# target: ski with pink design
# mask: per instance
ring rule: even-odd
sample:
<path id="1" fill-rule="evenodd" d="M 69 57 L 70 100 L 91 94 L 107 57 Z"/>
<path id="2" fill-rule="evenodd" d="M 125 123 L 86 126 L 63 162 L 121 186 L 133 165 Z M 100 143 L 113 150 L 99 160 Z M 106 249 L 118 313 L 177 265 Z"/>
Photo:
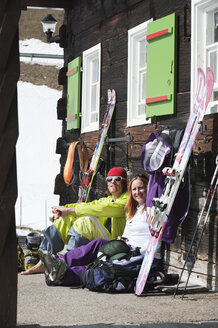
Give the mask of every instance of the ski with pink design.
<path id="1" fill-rule="evenodd" d="M 190 115 L 179 149 L 172 168 L 164 168 L 163 173 L 166 177 L 166 187 L 161 198 L 154 198 L 152 201 L 154 205 L 151 212 L 150 216 L 147 217 L 147 221 L 150 225 L 152 233 L 149 239 L 148 247 L 146 251 L 140 271 L 137 279 L 135 293 L 139 296 L 143 291 L 152 265 L 155 254 L 160 242 L 163 233 L 178 190 L 186 168 L 189 159 L 193 148 L 194 143 L 198 133 L 213 90 L 214 80 L 213 71 L 209 68 L 207 68 L 206 77 L 202 69 L 198 67 L 198 84 L 192 111 Z"/>

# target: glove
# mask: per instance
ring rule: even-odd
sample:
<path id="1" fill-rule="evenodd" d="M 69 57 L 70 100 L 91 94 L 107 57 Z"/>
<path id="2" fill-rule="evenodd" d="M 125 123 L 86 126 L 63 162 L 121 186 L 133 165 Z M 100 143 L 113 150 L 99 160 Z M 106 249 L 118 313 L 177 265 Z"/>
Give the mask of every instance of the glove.
<path id="1" fill-rule="evenodd" d="M 152 206 L 154 207 L 148 208 L 147 209 L 147 216 L 146 221 L 150 227 L 151 229 L 151 234 L 154 235 L 156 236 L 154 237 L 158 237 L 160 231 L 165 218 L 165 214 L 158 209 L 159 208 Z"/>

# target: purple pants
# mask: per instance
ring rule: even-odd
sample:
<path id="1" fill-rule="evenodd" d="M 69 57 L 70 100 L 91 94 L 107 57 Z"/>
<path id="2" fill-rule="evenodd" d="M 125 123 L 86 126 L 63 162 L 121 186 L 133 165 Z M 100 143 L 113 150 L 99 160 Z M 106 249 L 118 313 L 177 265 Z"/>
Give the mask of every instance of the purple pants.
<path id="1" fill-rule="evenodd" d="M 79 286 L 80 284 L 80 277 L 82 272 L 87 268 L 88 264 L 92 263 L 97 257 L 98 250 L 99 250 L 101 246 L 107 242 L 108 242 L 108 240 L 104 240 L 99 238 L 97 238 L 86 244 L 67 252 L 66 254 L 58 256 L 64 259 L 68 267 L 63 284 L 65 286 Z"/>

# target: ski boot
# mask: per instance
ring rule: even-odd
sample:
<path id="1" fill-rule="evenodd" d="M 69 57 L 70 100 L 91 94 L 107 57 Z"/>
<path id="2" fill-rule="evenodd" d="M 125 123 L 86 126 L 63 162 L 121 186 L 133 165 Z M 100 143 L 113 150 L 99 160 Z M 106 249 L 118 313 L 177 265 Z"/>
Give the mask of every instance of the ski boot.
<path id="1" fill-rule="evenodd" d="M 40 233 L 36 232 L 32 232 L 28 234 L 26 238 L 26 243 L 28 251 L 26 255 L 24 256 L 27 258 L 29 258 L 26 263 L 26 270 L 30 269 L 38 263 L 40 259 L 40 255 L 39 248 L 41 241 L 41 237 Z"/>
<path id="2" fill-rule="evenodd" d="M 17 236 L 17 256 L 18 268 L 18 272 L 25 271 L 25 259 L 23 250 L 19 243 L 18 238 Z"/>

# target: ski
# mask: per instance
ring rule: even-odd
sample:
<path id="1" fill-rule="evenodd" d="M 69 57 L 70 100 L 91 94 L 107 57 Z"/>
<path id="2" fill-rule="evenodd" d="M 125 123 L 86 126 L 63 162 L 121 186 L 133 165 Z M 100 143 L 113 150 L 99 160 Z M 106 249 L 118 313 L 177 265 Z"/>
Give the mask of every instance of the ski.
<path id="1" fill-rule="evenodd" d="M 200 128 L 200 125 L 202 121 L 213 90 L 214 79 L 212 70 L 207 67 L 206 77 L 205 81 L 205 75 L 202 69 L 198 67 L 198 84 L 192 111 L 190 115 L 179 149 L 172 168 L 164 168 L 163 173 L 166 177 L 165 182 L 166 182 L 166 186 L 162 196 L 160 198 L 156 198 L 152 201 L 154 205 L 151 209 L 151 214 L 148 215 L 147 220 L 151 227 L 151 233 L 148 245 L 136 283 L 135 295 L 139 296 L 143 292 L 153 261 L 157 248 L 159 244 L 166 225 L 168 216 L 171 210 L 189 159 L 193 148 L 194 143 Z"/>
<path id="2" fill-rule="evenodd" d="M 108 101 L 106 110 L 101 126 L 96 146 L 91 160 L 89 168 L 87 172 L 84 172 L 79 188 L 78 197 L 78 202 L 87 202 L 91 188 L 94 177 L 95 176 L 97 167 L 102 150 L 105 141 L 112 117 L 114 110 L 116 102 L 116 94 L 115 90 L 112 90 L 108 89 Z"/>

